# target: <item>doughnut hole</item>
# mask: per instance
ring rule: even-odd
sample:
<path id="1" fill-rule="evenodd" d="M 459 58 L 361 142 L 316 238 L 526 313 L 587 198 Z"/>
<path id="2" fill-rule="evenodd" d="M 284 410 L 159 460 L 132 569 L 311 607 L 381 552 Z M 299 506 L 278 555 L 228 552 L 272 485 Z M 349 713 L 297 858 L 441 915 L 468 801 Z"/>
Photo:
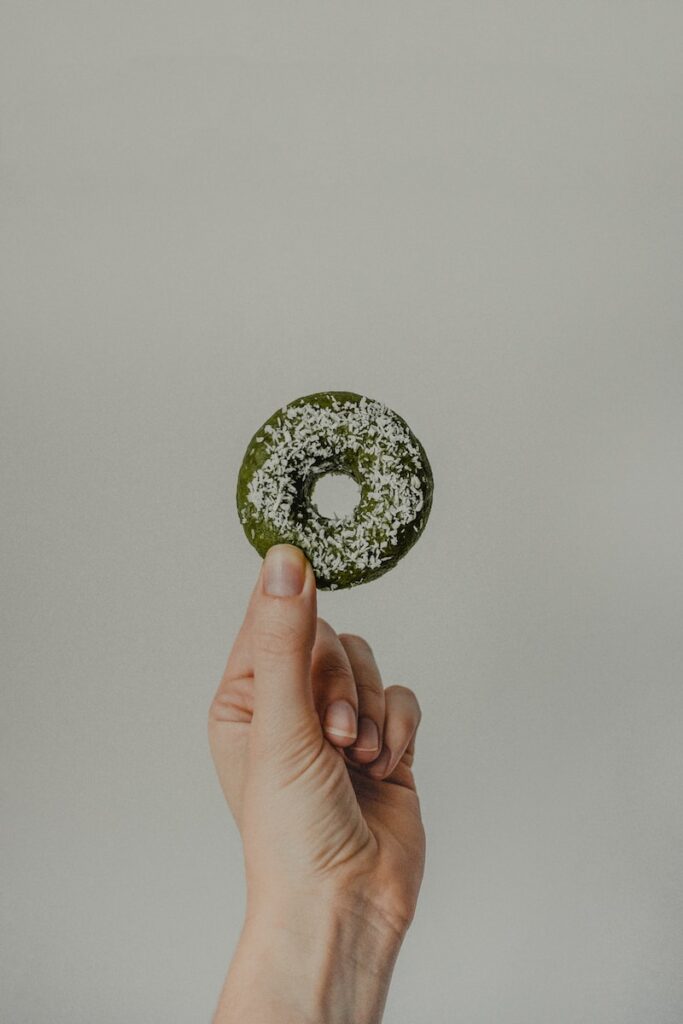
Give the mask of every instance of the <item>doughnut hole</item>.
<path id="1" fill-rule="evenodd" d="M 360 487 L 353 477 L 347 474 L 330 472 L 318 478 L 314 483 L 311 494 L 311 500 L 317 508 L 321 516 L 330 520 L 348 518 L 352 517 L 359 503 L 361 495 Z"/>

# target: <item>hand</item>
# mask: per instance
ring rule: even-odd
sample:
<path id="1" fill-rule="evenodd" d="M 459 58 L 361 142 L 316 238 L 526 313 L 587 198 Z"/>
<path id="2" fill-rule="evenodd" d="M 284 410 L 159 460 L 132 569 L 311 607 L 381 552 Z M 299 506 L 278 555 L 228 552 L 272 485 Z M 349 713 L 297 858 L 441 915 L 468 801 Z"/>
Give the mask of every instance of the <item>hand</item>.
<path id="1" fill-rule="evenodd" d="M 421 715 L 415 693 L 401 685 L 384 688 L 370 646 L 358 636 L 337 633 L 318 616 L 314 572 L 300 549 L 278 544 L 266 556 L 209 713 L 208 731 L 211 753 L 223 791 L 242 836 L 247 885 L 247 920 L 302 932 L 313 914 L 328 913 L 355 920 L 376 935 L 379 945 L 400 942 L 412 919 L 424 870 L 425 838 L 412 768 L 416 732 Z M 356 731 L 359 717 L 376 723 L 383 746 L 371 748 L 365 723 Z M 349 723 L 326 712 L 339 709 L 338 701 L 347 701 L 351 707 Z"/>

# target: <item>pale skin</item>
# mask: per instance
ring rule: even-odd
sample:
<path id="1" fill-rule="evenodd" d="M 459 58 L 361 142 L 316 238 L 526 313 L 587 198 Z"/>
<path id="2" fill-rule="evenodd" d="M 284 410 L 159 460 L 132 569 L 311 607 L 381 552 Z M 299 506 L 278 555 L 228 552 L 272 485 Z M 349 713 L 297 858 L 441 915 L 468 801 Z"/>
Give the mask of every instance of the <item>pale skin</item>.
<path id="1" fill-rule="evenodd" d="M 300 549 L 280 544 L 268 550 L 208 714 L 208 732 L 211 754 L 223 792 L 242 838 L 247 889 L 247 914 L 211 1024 L 380 1024 L 394 964 L 415 910 L 425 864 L 425 836 L 412 768 L 420 710 L 414 691 L 403 685 L 384 686 L 371 647 L 360 635 L 339 633 L 317 615 L 317 592 L 312 568 Z M 349 722 L 330 720 L 327 709 L 340 700 L 352 705 Z M 374 746 L 367 726 L 366 719 L 377 724 L 379 742 Z M 303 590 L 295 594 L 297 571 L 303 575 Z M 379 755 L 388 750 L 387 764 Z"/>

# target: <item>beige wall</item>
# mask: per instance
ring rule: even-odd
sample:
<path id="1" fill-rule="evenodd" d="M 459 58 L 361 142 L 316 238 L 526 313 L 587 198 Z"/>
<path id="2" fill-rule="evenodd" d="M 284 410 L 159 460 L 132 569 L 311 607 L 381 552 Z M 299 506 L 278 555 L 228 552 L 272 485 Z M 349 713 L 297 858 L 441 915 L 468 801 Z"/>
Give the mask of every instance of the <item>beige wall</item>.
<path id="1" fill-rule="evenodd" d="M 381 399 L 405 417 L 427 449 L 435 474 L 434 509 L 425 535 L 398 568 L 366 588 L 320 595 L 319 612 L 337 628 L 370 638 L 386 680 L 413 686 L 423 707 L 415 765 L 428 836 L 427 870 L 416 919 L 401 953 L 385 1014 L 388 1024 L 675 1024 L 683 1012 L 682 804 L 683 354 L 681 339 L 681 6 L 673 3 L 269 3 L 38 3 L 4 3 L 0 81 L 3 186 L 2 443 L 3 653 L 1 766 L 6 823 L 2 864 L 6 888 L 1 1018 L 12 1024 L 181 1024 L 209 1020 L 240 925 L 243 903 L 241 846 L 213 774 L 204 730 L 207 710 L 258 568 L 232 504 L 238 466 L 250 435 L 280 404 L 318 389 L 350 389 Z"/>

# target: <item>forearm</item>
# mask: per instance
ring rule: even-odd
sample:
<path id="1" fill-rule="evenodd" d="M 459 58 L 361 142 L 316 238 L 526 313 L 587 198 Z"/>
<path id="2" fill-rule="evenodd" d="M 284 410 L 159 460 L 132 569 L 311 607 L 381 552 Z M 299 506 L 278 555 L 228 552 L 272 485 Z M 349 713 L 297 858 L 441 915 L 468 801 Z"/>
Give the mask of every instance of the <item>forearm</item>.
<path id="1" fill-rule="evenodd" d="M 232 961 L 212 1024 L 380 1024 L 391 978 L 403 935 L 375 919 L 367 908 L 358 906 L 350 910 L 304 909 L 263 918 L 247 918 Z"/>

